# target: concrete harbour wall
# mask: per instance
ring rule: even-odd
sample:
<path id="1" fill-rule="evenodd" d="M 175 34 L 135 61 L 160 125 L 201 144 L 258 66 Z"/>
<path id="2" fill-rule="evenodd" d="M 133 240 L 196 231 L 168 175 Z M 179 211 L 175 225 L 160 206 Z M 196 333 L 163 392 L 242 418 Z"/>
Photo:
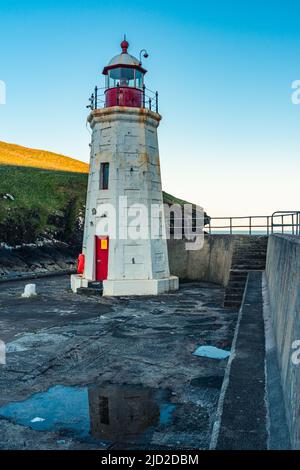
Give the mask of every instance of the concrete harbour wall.
<path id="1" fill-rule="evenodd" d="M 284 235 L 274 235 L 269 238 L 267 258 L 266 274 L 269 292 L 271 312 L 277 350 L 288 425 L 290 433 L 291 442 L 294 449 L 300 449 L 300 364 L 298 364 L 300 357 L 300 349 L 299 345 L 295 348 L 296 344 L 294 342 L 300 340 L 300 241 L 299 237 L 288 236 Z"/>
<path id="2" fill-rule="evenodd" d="M 234 242 L 234 237 L 227 235 L 206 235 L 203 248 L 199 250 L 193 250 L 187 251 L 185 248 L 186 240 L 168 240 L 168 247 L 170 270 L 171 273 L 179 277 L 181 281 L 186 280 L 196 280 L 212 282 L 226 287 L 228 280 L 232 257 Z"/>
<path id="3" fill-rule="evenodd" d="M 237 243 L 262 237 L 243 235 L 231 235 L 221 234 L 219 235 L 205 235 L 204 244 L 202 250 L 195 250 L 187 251 L 185 248 L 185 240 L 168 240 L 168 248 L 170 268 L 171 273 L 179 277 L 181 281 L 186 280 L 212 282 L 226 287 L 228 283 L 234 249 Z"/>

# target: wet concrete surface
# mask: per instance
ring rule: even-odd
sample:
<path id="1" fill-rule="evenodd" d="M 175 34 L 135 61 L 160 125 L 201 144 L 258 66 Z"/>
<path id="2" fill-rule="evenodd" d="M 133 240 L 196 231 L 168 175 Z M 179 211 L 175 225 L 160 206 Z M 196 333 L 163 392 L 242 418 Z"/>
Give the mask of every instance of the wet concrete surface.
<path id="1" fill-rule="evenodd" d="M 178 292 L 155 297 L 103 298 L 74 295 L 69 288 L 69 278 L 61 276 L 36 280 L 38 297 L 28 299 L 21 298 L 25 281 L 0 284 L 0 339 L 6 342 L 6 365 L 0 365 L 0 449 L 208 449 L 227 358 L 220 360 L 196 356 L 192 354 L 199 345 L 210 345 L 230 350 L 238 312 L 222 308 L 224 290 L 216 285 L 204 283 L 184 283 Z M 81 404 L 68 408 L 69 399 L 56 402 L 52 392 L 59 390 L 71 393 L 81 391 L 83 398 Z M 124 438 L 123 428 L 132 429 L 129 440 Z M 72 424 L 79 422 L 84 417 L 80 433 Z M 41 401 L 48 406 L 42 408 L 39 399 L 42 395 Z M 40 417 L 42 421 L 30 422 Z"/>

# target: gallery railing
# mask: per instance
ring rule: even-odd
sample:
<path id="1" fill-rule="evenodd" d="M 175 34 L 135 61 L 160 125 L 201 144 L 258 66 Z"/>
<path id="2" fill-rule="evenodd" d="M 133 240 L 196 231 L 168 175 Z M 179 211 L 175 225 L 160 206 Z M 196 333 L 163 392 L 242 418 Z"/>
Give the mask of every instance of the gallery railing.
<path id="1" fill-rule="evenodd" d="M 142 107 L 153 111 L 158 113 L 158 91 L 155 92 L 145 87 L 145 84 L 142 89 Z M 105 107 L 105 92 L 104 94 L 105 87 L 101 88 L 96 86 L 94 90 L 89 99 L 89 103 L 86 107 L 92 109 L 90 110 L 100 109 Z M 117 93 L 116 98 L 118 104 L 119 86 L 117 86 Z"/>

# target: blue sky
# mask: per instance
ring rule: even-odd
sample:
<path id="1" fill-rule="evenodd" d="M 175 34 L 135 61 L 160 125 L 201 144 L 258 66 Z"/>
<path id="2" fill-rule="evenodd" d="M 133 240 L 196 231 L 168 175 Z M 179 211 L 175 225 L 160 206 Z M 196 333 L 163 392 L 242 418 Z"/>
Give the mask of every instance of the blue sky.
<path id="1" fill-rule="evenodd" d="M 203 205 L 211 216 L 265 214 L 278 210 L 299 209 L 300 137 L 300 107 L 291 102 L 291 82 L 300 78 L 299 56 L 300 52 L 300 4 L 295 1 L 172 1 L 61 1 L 0 1 L 0 77 L 7 85 L 7 104 L 0 106 L 0 140 L 51 150 L 88 161 L 90 136 L 86 128 L 87 99 L 95 84 L 103 85 L 101 69 L 119 50 L 119 44 L 125 32 L 130 44 L 129 52 L 136 56 L 141 48 L 147 48 L 150 56 L 144 64 L 148 70 L 147 86 L 160 92 L 160 112 L 164 116 L 158 132 L 164 190 Z"/>

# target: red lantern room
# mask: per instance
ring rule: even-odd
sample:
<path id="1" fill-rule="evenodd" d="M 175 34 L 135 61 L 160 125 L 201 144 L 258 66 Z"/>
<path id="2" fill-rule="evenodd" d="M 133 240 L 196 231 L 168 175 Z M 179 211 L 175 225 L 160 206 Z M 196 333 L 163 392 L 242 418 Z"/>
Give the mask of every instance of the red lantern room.
<path id="1" fill-rule="evenodd" d="M 122 52 L 114 57 L 103 70 L 103 74 L 106 76 L 105 103 L 106 107 L 118 106 L 137 107 L 142 107 L 143 103 L 143 98 L 144 76 L 147 71 L 141 66 L 141 61 L 128 53 L 129 43 L 124 39 L 121 44 Z M 143 55 L 147 58 L 147 53 Z"/>

